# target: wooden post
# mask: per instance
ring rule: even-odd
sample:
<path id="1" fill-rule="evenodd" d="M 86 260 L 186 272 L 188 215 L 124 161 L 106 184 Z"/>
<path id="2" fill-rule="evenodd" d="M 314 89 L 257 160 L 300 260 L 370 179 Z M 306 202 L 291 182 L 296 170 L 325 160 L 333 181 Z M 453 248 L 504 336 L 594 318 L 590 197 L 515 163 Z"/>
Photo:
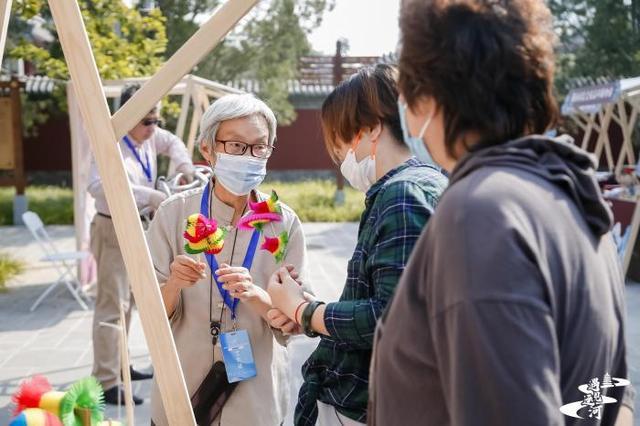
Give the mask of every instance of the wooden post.
<path id="1" fill-rule="evenodd" d="M 633 150 L 633 143 L 631 139 L 631 135 L 633 127 L 635 124 L 635 119 L 633 113 L 629 118 L 626 109 L 626 104 L 623 98 L 620 98 L 617 105 L 618 109 L 618 114 L 620 119 L 618 122 L 622 131 L 623 136 L 623 140 L 620 152 L 618 158 L 615 171 L 617 177 L 621 171 L 625 163 L 625 159 L 628 159 L 628 164 L 635 164 L 635 156 Z"/>
<path id="2" fill-rule="evenodd" d="M 98 71 L 77 1 L 63 0 L 48 0 L 75 91 L 78 103 L 95 157 L 100 175 L 110 177 L 102 182 L 113 219 L 116 233 L 139 312 L 169 424 L 178 426 L 195 424 L 195 420 L 162 300 L 149 251 L 117 141 Z M 161 96 L 165 92 L 158 92 L 155 96 Z"/>
<path id="3" fill-rule="evenodd" d="M 608 167 L 612 172 L 614 169 L 613 161 L 608 134 L 609 126 L 613 110 L 613 104 L 608 104 L 605 108 L 604 114 L 599 113 L 600 121 L 599 128 L 600 128 L 594 152 L 599 163 L 602 152 L 603 147 L 604 149 Z"/>
<path id="4" fill-rule="evenodd" d="M 595 114 L 589 114 L 587 119 L 586 118 L 587 125 L 585 130 L 581 147 L 583 150 L 587 150 L 589 142 L 593 128 L 595 120 Z"/>
<path id="5" fill-rule="evenodd" d="M 20 92 L 21 84 L 17 77 L 13 77 L 10 83 L 10 92 L 12 115 L 12 124 L 14 144 L 14 184 L 16 189 L 16 193 L 14 197 L 13 208 L 14 224 L 23 224 L 22 219 L 22 214 L 27 211 L 27 199 L 25 195 L 26 183 L 26 174 L 24 168 L 24 158 L 22 132 L 22 116 Z"/>
<path id="6" fill-rule="evenodd" d="M 194 92 L 193 101 L 193 110 L 187 142 L 187 151 L 192 158 L 195 147 L 195 141 L 200 120 L 203 114 L 202 103 L 198 101 L 197 90 L 200 88 L 195 88 Z"/>
<path id="7" fill-rule="evenodd" d="M 10 16 L 12 0 L 0 0 L 0 65 L 2 64 L 4 49 L 5 49 L 8 27 Z"/>
<path id="8" fill-rule="evenodd" d="M 629 238 L 626 245 L 622 264 L 623 268 L 623 273 L 625 277 L 627 273 L 631 260 L 635 244 L 640 226 L 640 199 L 636 204 L 630 225 Z"/>
<path id="9" fill-rule="evenodd" d="M 153 78 L 146 82 L 132 97 L 127 103 L 114 114 L 112 121 L 117 139 L 123 136 L 140 121 L 162 96 L 166 93 L 208 53 L 216 46 L 219 42 L 235 25 L 260 0 L 227 0 L 225 4 L 220 7 L 207 22 L 200 27 L 191 37 L 162 67 Z"/>
<path id="10" fill-rule="evenodd" d="M 193 83 L 193 79 L 191 75 L 187 76 L 187 81 L 184 93 L 182 94 L 181 107 L 180 115 L 178 120 L 175 135 L 184 140 L 184 131 L 188 114 L 191 98 L 192 100 Z"/>
<path id="11" fill-rule="evenodd" d="M 134 420 L 133 397 L 131 378 L 130 363 L 128 348 L 128 343 L 127 328 L 123 306 L 121 303 L 119 307 L 120 319 L 119 329 L 120 333 L 121 368 L 125 398 L 125 405 L 127 422 L 127 426 L 134 426 Z"/>
<path id="12" fill-rule="evenodd" d="M 70 129 L 72 162 L 72 179 L 74 206 L 74 225 L 76 237 L 76 251 L 84 250 L 83 243 L 86 239 L 85 213 L 86 209 L 86 183 L 84 179 L 80 179 L 82 174 L 80 169 L 83 165 L 81 161 L 79 146 L 82 142 L 81 136 L 83 131 L 80 114 L 75 96 L 72 82 L 68 82 L 66 90 Z M 78 273 L 79 278 L 82 275 Z"/>
<path id="13" fill-rule="evenodd" d="M 333 83 L 334 89 L 343 80 L 343 74 L 342 41 L 339 39 L 336 43 L 336 52 L 333 61 Z M 334 201 L 336 205 L 342 205 L 345 203 L 344 182 L 344 177 L 341 172 L 340 167 L 336 167 L 336 184 L 337 188 Z"/>

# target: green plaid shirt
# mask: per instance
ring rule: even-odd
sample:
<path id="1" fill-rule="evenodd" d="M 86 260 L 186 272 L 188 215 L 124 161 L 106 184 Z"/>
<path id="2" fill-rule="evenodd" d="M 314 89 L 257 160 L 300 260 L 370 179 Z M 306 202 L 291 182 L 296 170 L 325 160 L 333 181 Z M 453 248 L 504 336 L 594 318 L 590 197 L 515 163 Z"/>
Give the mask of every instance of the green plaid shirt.
<path id="1" fill-rule="evenodd" d="M 366 208 L 361 217 L 356 248 L 348 266 L 348 272 L 345 286 L 339 302 L 327 304 L 324 319 L 330 337 L 322 336 L 319 345 L 302 368 L 304 383 L 301 388 L 295 414 L 295 425 L 315 425 L 317 416 L 317 400 L 332 405 L 342 414 L 360 422 L 366 422 L 369 368 L 376 323 L 390 300 L 415 244 L 434 209 L 441 194 L 447 185 L 447 178 L 431 166 L 427 166 L 412 158 L 391 171 L 375 183 L 366 194 Z"/>

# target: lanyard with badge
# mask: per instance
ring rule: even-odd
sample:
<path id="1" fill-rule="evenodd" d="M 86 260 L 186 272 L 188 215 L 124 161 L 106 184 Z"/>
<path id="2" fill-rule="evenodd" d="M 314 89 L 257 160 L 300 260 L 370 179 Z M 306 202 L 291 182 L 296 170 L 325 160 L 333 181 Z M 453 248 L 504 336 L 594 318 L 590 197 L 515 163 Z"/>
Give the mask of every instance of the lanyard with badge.
<path id="1" fill-rule="evenodd" d="M 216 283 L 219 292 L 223 300 L 221 319 L 225 306 L 229 309 L 233 323 L 233 331 L 221 332 L 222 321 L 216 324 L 212 321 L 210 308 L 211 333 L 214 345 L 219 338 L 224 362 L 229 382 L 231 383 L 255 377 L 257 373 L 247 330 L 238 330 L 237 311 L 239 299 L 231 297 L 228 291 L 224 289 L 215 272 L 219 267 L 217 260 L 213 254 L 205 254 L 212 276 Z M 250 271 L 259 240 L 260 234 L 258 230 L 254 230 L 242 265 L 246 269 Z M 210 185 L 207 184 L 202 195 L 200 213 L 208 218 L 211 209 L 210 200 Z M 235 237 L 234 239 L 230 264 L 233 260 L 233 253 L 235 249 Z M 212 299 L 210 294 L 210 304 Z"/>
<path id="2" fill-rule="evenodd" d="M 149 157 L 147 152 L 143 153 L 145 154 L 146 166 L 142 161 L 141 157 L 131 141 L 126 134 L 123 138 L 125 143 L 136 159 L 140 165 L 144 173 L 147 178 L 148 182 L 152 183 L 152 177 Z"/>

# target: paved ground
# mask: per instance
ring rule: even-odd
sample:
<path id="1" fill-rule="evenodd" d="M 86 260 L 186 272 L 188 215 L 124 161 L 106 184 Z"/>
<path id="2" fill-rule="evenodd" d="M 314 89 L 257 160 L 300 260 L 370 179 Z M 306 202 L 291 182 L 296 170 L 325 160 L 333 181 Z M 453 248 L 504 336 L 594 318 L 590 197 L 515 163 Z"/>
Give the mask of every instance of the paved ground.
<path id="1" fill-rule="evenodd" d="M 35 374 L 42 374 L 49 378 L 55 388 L 63 389 L 75 380 L 90 374 L 92 359 L 91 336 L 91 312 L 82 311 L 65 290 L 60 289 L 34 312 L 30 314 L 29 307 L 33 301 L 57 275 L 53 270 L 38 262 L 30 263 L 29 271 L 11 284 L 11 290 L 5 294 L 0 294 L 0 425 L 7 424 L 10 417 L 10 396 L 22 378 Z M 331 300 L 337 298 L 343 285 L 347 261 L 354 246 L 357 229 L 356 224 L 307 224 L 305 228 L 309 249 L 311 274 L 320 299 Z M 628 320 L 629 361 L 631 365 L 630 378 L 640 390 L 640 285 L 631 283 L 627 286 Z M 5 227 L 0 229 L 0 249 L 23 259 L 37 259 L 41 253 L 23 228 Z M 134 315 L 130 338 L 130 351 L 134 365 L 143 371 L 151 365 L 138 317 Z M 291 367 L 295 375 L 292 392 L 298 390 L 301 380 L 299 372 L 301 365 L 315 345 L 314 341 L 305 337 L 298 337 L 291 344 L 294 363 Z M 71 251 L 74 247 L 72 227 L 49 227 L 49 231 L 61 248 Z M 148 401 L 135 409 L 136 423 L 140 425 L 148 425 L 149 407 Z M 134 382 L 134 392 L 148 399 L 150 393 L 149 382 Z M 124 410 L 119 414 L 117 408 L 111 406 L 106 414 L 112 418 L 124 418 Z M 635 404 L 640 408 L 640 391 Z M 285 424 L 292 424 L 290 417 Z"/>

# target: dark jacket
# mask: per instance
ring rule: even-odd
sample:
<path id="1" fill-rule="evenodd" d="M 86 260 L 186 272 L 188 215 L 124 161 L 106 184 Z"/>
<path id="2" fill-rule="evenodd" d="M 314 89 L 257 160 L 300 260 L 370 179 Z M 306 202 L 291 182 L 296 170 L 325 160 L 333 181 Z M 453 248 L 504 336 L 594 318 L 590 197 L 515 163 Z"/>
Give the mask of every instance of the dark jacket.
<path id="1" fill-rule="evenodd" d="M 560 413 L 560 406 L 585 399 L 577 387 L 597 377 L 601 383 L 606 373 L 616 378 L 628 378 L 624 338 L 625 324 L 624 282 L 616 250 L 609 232 L 613 219 L 595 181 L 593 157 L 569 143 L 538 137 L 529 137 L 466 154 L 454 169 L 449 185 L 427 229 L 418 242 L 389 309 L 377 331 L 371 388 L 370 425 L 549 425 L 576 424 L 583 421 Z M 618 402 L 605 404 L 601 419 L 586 424 L 613 425 L 621 402 L 632 404 L 631 387 L 611 387 L 601 391 Z M 577 414 L 588 418 L 586 407 Z"/>

